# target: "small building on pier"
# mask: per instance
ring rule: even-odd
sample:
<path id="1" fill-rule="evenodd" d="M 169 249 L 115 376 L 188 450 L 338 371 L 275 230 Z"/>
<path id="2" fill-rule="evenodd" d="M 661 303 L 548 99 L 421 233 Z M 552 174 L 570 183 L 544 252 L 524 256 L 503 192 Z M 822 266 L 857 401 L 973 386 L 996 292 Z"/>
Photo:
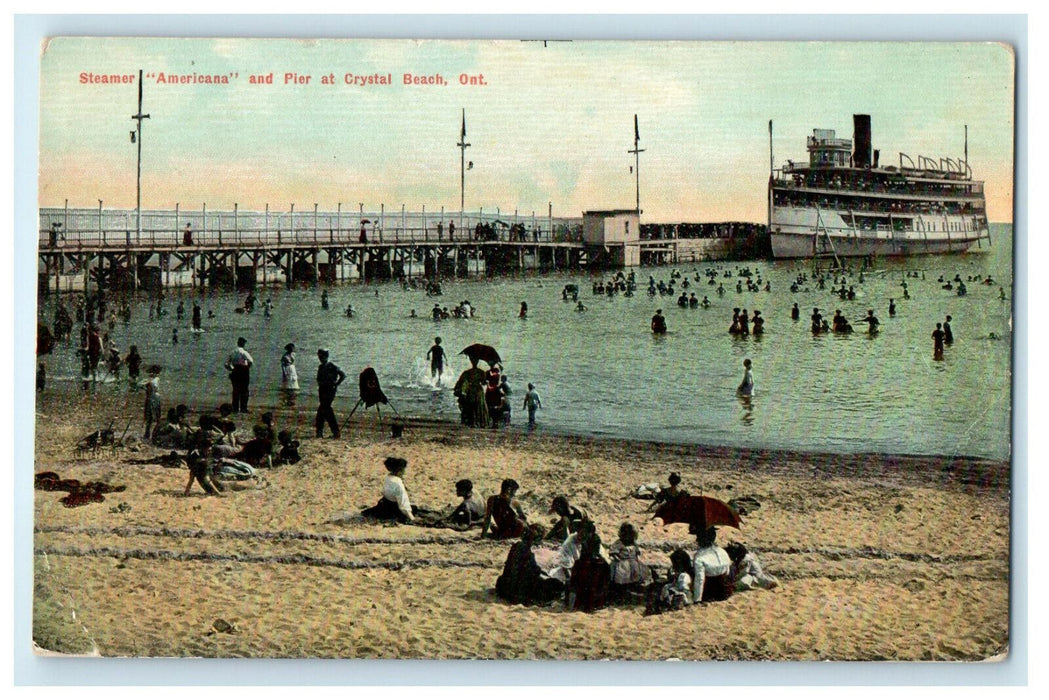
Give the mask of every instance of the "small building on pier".
<path id="1" fill-rule="evenodd" d="M 592 250 L 589 256 L 592 264 L 613 267 L 632 267 L 640 265 L 640 225 L 639 212 L 635 210 L 614 209 L 612 210 L 593 210 L 583 212 L 583 243 Z"/>

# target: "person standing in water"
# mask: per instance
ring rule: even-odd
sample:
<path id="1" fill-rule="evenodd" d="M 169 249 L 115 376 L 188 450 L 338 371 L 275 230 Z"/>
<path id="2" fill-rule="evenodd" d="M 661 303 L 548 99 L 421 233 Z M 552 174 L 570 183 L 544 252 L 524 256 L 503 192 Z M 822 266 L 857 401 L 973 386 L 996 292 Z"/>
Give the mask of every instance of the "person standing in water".
<path id="1" fill-rule="evenodd" d="M 527 318 L 528 308 L 527 303 L 522 300 L 519 313 L 519 318 Z"/>
<path id="2" fill-rule="evenodd" d="M 750 397 L 753 395 L 754 387 L 754 382 L 751 369 L 752 365 L 752 361 L 748 358 L 743 360 L 744 371 L 744 375 L 740 385 L 737 389 L 737 395 L 741 397 Z"/>
<path id="3" fill-rule="evenodd" d="M 145 428 L 143 439 L 148 440 L 155 438 L 160 427 L 161 413 L 159 386 L 159 375 L 162 369 L 157 365 L 151 365 L 148 370 L 149 378 L 145 385 L 145 395 L 144 414 Z"/>
<path id="4" fill-rule="evenodd" d="M 867 316 L 859 320 L 858 322 L 864 322 L 868 324 L 868 335 L 875 335 L 878 331 L 878 327 L 880 323 L 876 316 L 874 314 L 873 309 L 868 309 Z"/>
<path id="5" fill-rule="evenodd" d="M 328 294 L 327 290 L 323 290 L 321 297 L 321 307 L 324 311 L 329 309 L 329 301 Z"/>
<path id="6" fill-rule="evenodd" d="M 247 407 L 250 379 L 250 368 L 254 364 L 253 359 L 245 348 L 247 341 L 244 337 L 240 337 L 237 342 L 237 346 L 229 356 L 224 366 L 230 372 L 229 376 L 232 387 L 232 397 L 233 411 L 247 413 Z"/>
<path id="7" fill-rule="evenodd" d="M 542 407 L 541 400 L 532 383 L 528 383 L 528 390 L 524 398 L 523 408 L 527 410 L 528 414 L 528 429 L 532 431 L 535 427 L 535 415 L 537 410 Z"/>
<path id="8" fill-rule="evenodd" d="M 944 344 L 953 344 L 954 338 L 951 328 L 950 323 L 952 319 L 951 315 L 947 315 L 945 321 L 943 325 L 944 339 Z"/>
<path id="9" fill-rule="evenodd" d="M 192 312 L 192 327 L 194 331 L 200 331 L 202 328 L 202 311 L 198 302 L 194 302 Z"/>
<path id="10" fill-rule="evenodd" d="M 945 335 L 941 323 L 936 323 L 936 329 L 932 332 L 932 337 L 934 341 L 934 360 L 942 360 L 944 355 L 944 337 Z"/>
<path id="11" fill-rule="evenodd" d="M 666 320 L 662 313 L 662 309 L 657 309 L 656 314 L 652 317 L 651 324 L 651 329 L 653 333 L 659 335 L 667 333 Z"/>
<path id="12" fill-rule="evenodd" d="M 295 363 L 295 345 L 289 342 L 285 347 L 285 352 L 281 358 L 281 377 L 280 388 L 284 404 L 288 406 L 294 405 L 296 395 L 299 389 L 299 384 L 297 376 L 297 369 Z"/>
<path id="13" fill-rule="evenodd" d="M 441 380 L 445 356 L 445 352 L 441 345 L 442 340 L 441 337 L 434 337 L 434 345 L 427 351 L 427 357 L 430 361 L 431 375 L 435 380 L 435 385 L 439 385 Z"/>

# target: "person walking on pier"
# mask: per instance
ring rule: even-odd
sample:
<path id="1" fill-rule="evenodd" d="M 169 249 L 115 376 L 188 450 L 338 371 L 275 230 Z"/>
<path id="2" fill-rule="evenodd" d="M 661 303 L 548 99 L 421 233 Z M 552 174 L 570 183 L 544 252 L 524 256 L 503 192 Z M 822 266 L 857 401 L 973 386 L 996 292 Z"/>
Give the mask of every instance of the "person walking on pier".
<path id="1" fill-rule="evenodd" d="M 247 407 L 250 379 L 250 368 L 254 363 L 253 359 L 245 348 L 247 341 L 244 337 L 239 337 L 237 343 L 237 347 L 229 356 L 224 366 L 230 372 L 229 376 L 232 387 L 232 403 L 234 412 L 248 413 Z"/>
<path id="2" fill-rule="evenodd" d="M 315 420 L 316 438 L 323 437 L 324 422 L 328 424 L 333 439 L 337 439 L 341 436 L 339 426 L 332 405 L 338 387 L 347 375 L 337 366 L 329 360 L 329 351 L 323 348 L 318 350 L 319 367 L 317 373 L 317 381 L 319 397 L 319 404 Z"/>
<path id="3" fill-rule="evenodd" d="M 437 237 L 438 241 L 442 241 L 443 231 L 443 222 L 439 221 L 437 225 Z"/>
<path id="4" fill-rule="evenodd" d="M 450 221 L 448 227 L 449 237 L 449 241 L 453 241 L 454 239 L 455 226 L 454 221 Z"/>
<path id="5" fill-rule="evenodd" d="M 183 233 L 183 245 L 193 245 L 193 235 L 191 223 L 187 223 Z"/>

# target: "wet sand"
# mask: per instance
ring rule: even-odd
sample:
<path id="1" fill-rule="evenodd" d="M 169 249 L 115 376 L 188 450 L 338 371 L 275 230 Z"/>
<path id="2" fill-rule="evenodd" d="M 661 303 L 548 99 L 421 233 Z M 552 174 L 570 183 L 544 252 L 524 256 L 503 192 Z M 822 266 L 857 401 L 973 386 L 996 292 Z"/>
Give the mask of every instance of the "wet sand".
<path id="1" fill-rule="evenodd" d="M 57 421 L 57 427 L 36 438 L 37 471 L 57 471 L 62 477 L 124 485 L 126 490 L 105 495 L 106 502 L 66 509 L 58 492 L 35 491 L 33 637 L 40 650 L 100 656 L 570 659 L 979 660 L 997 657 L 1008 651 L 1009 519 L 1009 464 L 981 459 L 812 454 L 697 447 L 476 430 L 412 420 L 400 440 L 359 412 L 341 441 L 312 439 L 313 405 L 277 411 L 277 428 L 297 431 L 304 461 L 264 472 L 264 483 L 208 498 L 198 486 L 185 498 L 186 469 L 128 464 L 125 460 L 163 453 L 132 438 L 127 448 L 74 457 L 77 439 L 115 418 L 118 436 L 129 418 L 133 437 L 141 433 L 141 397 L 104 394 L 88 399 L 47 394 L 37 405 L 37 425 Z M 414 504 L 438 508 L 454 504 L 454 481 L 469 477 L 484 496 L 495 493 L 504 476 L 521 482 L 519 497 L 533 521 L 547 522 L 550 497 L 562 493 L 591 513 L 606 544 L 614 541 L 620 522 L 636 524 L 645 560 L 663 564 L 674 547 L 690 545 L 686 525 L 661 526 L 645 512 L 650 502 L 629 497 L 635 487 L 679 470 L 689 491 L 729 499 L 752 495 L 762 506 L 744 517 L 741 532 L 723 528 L 718 541 L 743 540 L 782 583 L 776 590 L 739 593 L 728 601 L 645 618 L 640 607 L 614 607 L 589 614 L 505 604 L 492 590 L 511 543 L 478 540 L 478 529 L 466 532 L 367 522 L 356 514 L 379 498 L 385 455 L 407 458 L 406 483 Z M 248 419 L 239 418 L 240 433 L 251 433 Z M 215 620 L 230 622 L 231 630 L 216 631 Z"/>

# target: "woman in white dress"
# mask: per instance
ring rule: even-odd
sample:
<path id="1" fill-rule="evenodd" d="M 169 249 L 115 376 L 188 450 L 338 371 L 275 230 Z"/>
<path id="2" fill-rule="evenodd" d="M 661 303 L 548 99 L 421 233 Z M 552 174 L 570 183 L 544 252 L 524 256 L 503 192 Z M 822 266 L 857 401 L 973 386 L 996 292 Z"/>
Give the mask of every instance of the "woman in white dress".
<path id="1" fill-rule="evenodd" d="M 754 382 L 751 369 L 752 365 L 752 361 L 748 358 L 743 361 L 744 369 L 744 375 L 741 383 L 737 389 L 737 395 L 744 398 L 748 398 L 752 396 L 754 391 Z"/>
<path id="2" fill-rule="evenodd" d="M 295 363 L 295 346 L 292 342 L 285 346 L 285 352 L 281 359 L 281 378 L 280 387 L 284 404 L 289 406 L 294 405 L 296 395 L 299 389 L 299 385 Z"/>

